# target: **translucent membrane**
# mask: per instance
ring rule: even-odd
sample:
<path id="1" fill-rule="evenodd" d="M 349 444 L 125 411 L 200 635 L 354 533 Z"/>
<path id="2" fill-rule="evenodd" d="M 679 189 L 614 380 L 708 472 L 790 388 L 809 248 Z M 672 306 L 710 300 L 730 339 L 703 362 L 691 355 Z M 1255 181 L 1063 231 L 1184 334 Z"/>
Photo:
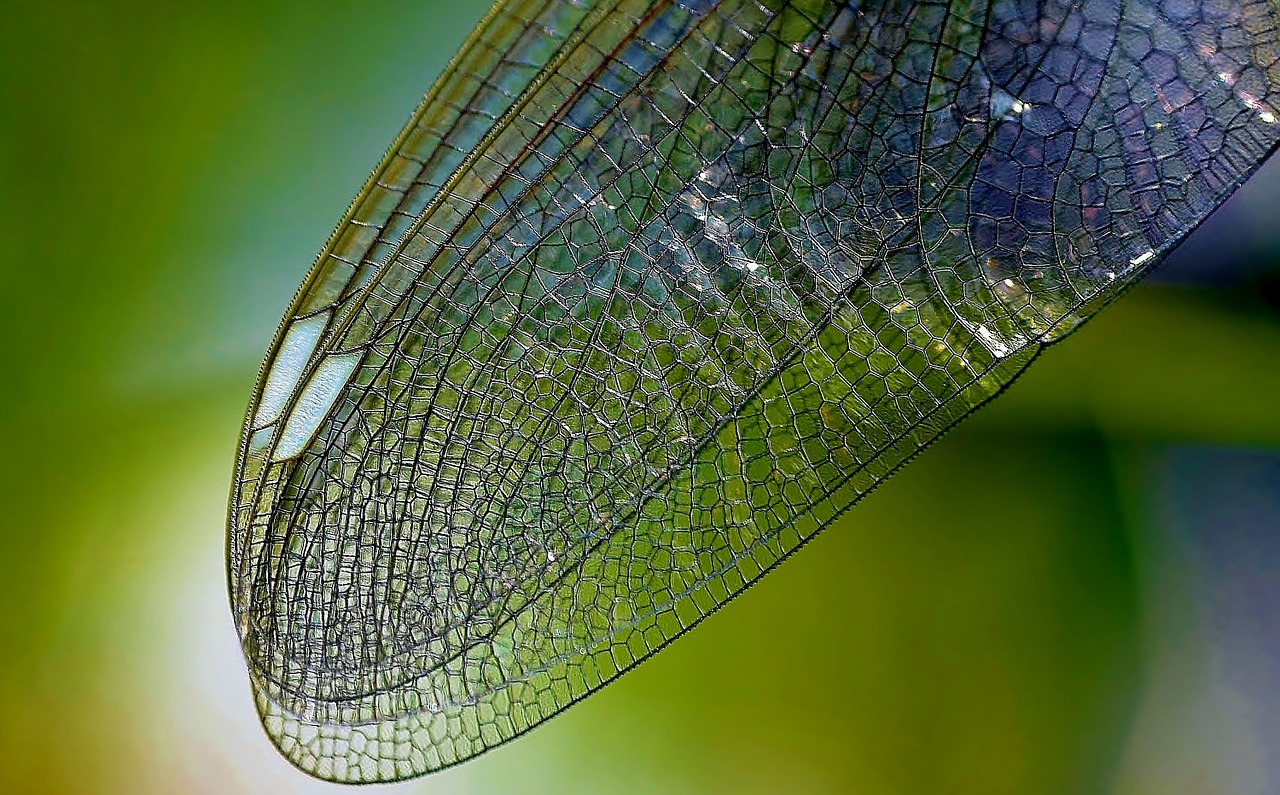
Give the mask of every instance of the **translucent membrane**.
<path id="1" fill-rule="evenodd" d="M 287 417 L 281 432 L 242 443 L 228 531 L 232 603 L 266 731 L 294 765 L 328 780 L 363 782 L 402 779 L 459 762 L 516 736 L 617 677 L 722 605 L 1020 373 L 1045 345 L 1064 336 L 1140 277 L 1250 173 L 1276 144 L 1280 39 L 1271 7 L 1230 0 L 850 4 L 812 1 L 590 3 L 510 0 L 487 18 L 425 100 L 328 244 L 283 327 L 251 417 Z M 323 308 L 323 330 L 294 319 Z"/>

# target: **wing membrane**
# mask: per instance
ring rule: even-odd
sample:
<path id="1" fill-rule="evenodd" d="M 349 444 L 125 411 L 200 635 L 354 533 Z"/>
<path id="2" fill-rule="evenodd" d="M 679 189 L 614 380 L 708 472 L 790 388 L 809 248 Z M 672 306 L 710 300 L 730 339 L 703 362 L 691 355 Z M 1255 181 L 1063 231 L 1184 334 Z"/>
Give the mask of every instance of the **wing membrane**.
<path id="1" fill-rule="evenodd" d="M 265 727 L 287 758 L 312 774 L 339 781 L 386 781 L 421 774 L 467 759 L 534 726 L 643 660 L 740 592 L 944 431 L 1006 386 L 1051 342 L 1063 336 L 1138 278 L 1245 178 L 1276 144 L 1276 11 L 1259 5 L 1115 2 L 845 4 L 812 0 L 681 2 L 509 3 L 484 23 L 406 129 L 334 238 L 285 322 L 246 425 L 230 519 L 229 564 L 233 606 Z"/>

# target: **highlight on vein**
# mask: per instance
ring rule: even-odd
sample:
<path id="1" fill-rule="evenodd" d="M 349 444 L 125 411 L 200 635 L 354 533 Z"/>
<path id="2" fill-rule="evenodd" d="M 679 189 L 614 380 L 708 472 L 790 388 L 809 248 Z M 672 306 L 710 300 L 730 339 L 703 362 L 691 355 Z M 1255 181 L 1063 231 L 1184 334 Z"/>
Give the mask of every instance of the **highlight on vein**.
<path id="1" fill-rule="evenodd" d="M 1235 0 L 1091 0 L 845 3 L 816 0 L 610 2 L 503 0 L 484 19 L 414 113 L 329 240 L 286 314 L 263 368 L 241 437 L 227 529 L 230 598 L 262 724 L 283 755 L 307 773 L 338 782 L 396 781 L 459 763 L 521 734 L 634 667 L 729 600 L 1021 373 L 1045 347 L 1063 338 L 1147 272 L 1260 164 L 1280 137 L 1280 31 L 1269 6 Z"/>

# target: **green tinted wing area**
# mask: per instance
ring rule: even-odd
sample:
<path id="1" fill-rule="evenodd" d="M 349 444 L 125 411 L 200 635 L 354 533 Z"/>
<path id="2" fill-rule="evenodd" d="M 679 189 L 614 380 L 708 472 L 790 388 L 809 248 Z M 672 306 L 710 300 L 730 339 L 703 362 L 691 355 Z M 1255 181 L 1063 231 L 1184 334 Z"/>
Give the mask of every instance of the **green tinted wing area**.
<path id="1" fill-rule="evenodd" d="M 322 778 L 353 783 L 404 779 L 462 761 L 520 734 L 619 676 L 731 599 L 941 434 L 1005 387 L 1049 344 L 1067 334 L 1145 273 L 1259 164 L 1276 144 L 1280 96 L 1280 38 L 1275 7 L 1224 0 L 852 4 L 809 0 L 552 3 L 507 2 L 484 22 L 401 135 L 325 251 L 282 326 L 245 425 L 231 507 L 228 557 L 232 604 L 266 731 L 292 763 Z"/>

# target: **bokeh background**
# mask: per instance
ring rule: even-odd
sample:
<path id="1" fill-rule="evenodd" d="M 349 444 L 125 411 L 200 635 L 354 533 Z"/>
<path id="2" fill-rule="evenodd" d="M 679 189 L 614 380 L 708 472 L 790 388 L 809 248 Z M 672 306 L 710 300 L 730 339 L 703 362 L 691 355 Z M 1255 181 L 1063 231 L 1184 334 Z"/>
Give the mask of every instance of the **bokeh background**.
<path id="1" fill-rule="evenodd" d="M 1165 269 L 1044 359 L 1006 395 L 922 456 L 797 557 L 669 651 L 529 736 L 462 767 L 390 789 L 410 793 L 733 793 L 1239 795 L 1280 792 L 1280 319 L 1276 301 L 1280 173 L 1263 173 L 1194 236 Z M 337 791 L 290 769 L 259 731 L 224 594 L 223 526 L 235 441 L 260 359 L 274 327 L 323 240 L 418 98 L 484 10 L 484 0 L 312 4 L 290 0 L 168 2 L 7 3 L 0 35 L 0 338 L 0 793 L 273 793 Z"/>

